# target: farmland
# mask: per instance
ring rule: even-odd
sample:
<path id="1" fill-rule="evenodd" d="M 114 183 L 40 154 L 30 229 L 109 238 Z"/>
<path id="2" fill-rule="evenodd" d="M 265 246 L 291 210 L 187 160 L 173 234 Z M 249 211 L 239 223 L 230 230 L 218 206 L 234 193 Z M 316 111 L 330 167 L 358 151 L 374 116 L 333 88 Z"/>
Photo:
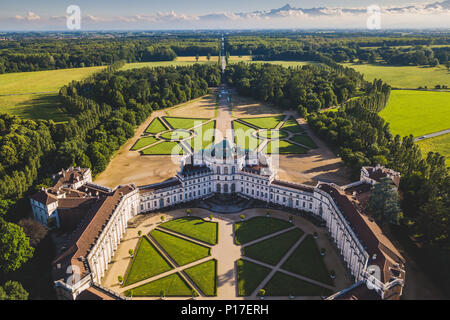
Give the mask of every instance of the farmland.
<path id="1" fill-rule="evenodd" d="M 375 65 L 346 63 L 345 66 L 353 68 L 364 75 L 366 80 L 371 81 L 376 78 L 381 79 L 393 87 L 398 88 L 414 88 L 423 87 L 434 88 L 435 85 L 445 85 L 450 86 L 450 72 L 443 66 L 434 67 L 420 66 L 393 66 Z"/>
<path id="2" fill-rule="evenodd" d="M 450 114 L 448 110 L 450 98 L 450 93 L 444 92 L 432 92 L 405 90 L 393 90 L 391 94 L 388 104 L 384 110 L 380 112 L 380 116 L 390 123 L 390 127 L 393 134 L 397 134 L 404 136 L 411 134 L 416 137 L 427 134 L 447 129 L 450 127 Z"/>

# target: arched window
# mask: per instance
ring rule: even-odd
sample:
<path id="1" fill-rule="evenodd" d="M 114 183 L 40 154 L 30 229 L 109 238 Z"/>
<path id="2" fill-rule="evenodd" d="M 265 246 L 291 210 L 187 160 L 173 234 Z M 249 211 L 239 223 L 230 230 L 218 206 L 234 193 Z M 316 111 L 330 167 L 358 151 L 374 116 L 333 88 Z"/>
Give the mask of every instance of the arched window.
<path id="1" fill-rule="evenodd" d="M 219 165 L 217 168 L 217 174 L 221 174 L 221 171 Z"/>
<path id="2" fill-rule="evenodd" d="M 217 184 L 216 188 L 216 192 L 219 193 L 221 193 L 221 185 L 219 184 Z"/>
<path id="3" fill-rule="evenodd" d="M 224 167 L 224 174 L 228 174 L 228 167 Z"/>
<path id="4" fill-rule="evenodd" d="M 234 165 L 232 168 L 232 174 L 235 174 L 235 170 L 236 172 Z"/>

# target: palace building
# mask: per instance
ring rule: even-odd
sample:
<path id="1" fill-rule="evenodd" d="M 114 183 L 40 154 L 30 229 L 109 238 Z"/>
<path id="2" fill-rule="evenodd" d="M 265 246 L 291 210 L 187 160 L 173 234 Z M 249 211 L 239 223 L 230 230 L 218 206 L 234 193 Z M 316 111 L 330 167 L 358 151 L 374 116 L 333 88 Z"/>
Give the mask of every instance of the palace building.
<path id="1" fill-rule="evenodd" d="M 62 248 L 53 264 L 52 272 L 59 299 L 79 299 L 85 296 L 95 296 L 102 299 L 119 299 L 123 297 L 101 286 L 100 282 L 127 228 L 127 221 L 137 215 L 186 204 L 219 195 L 235 195 L 273 206 L 306 212 L 318 219 L 327 230 L 354 281 L 354 285 L 333 295 L 327 299 L 400 299 L 405 277 L 405 260 L 373 220 L 364 213 L 372 186 L 384 178 L 390 178 L 397 187 L 401 176 L 396 172 L 380 166 L 362 168 L 360 181 L 344 186 L 320 182 L 315 187 L 279 180 L 270 157 L 237 147 L 225 140 L 211 147 L 183 157 L 180 161 L 180 168 L 175 177 L 160 183 L 138 187 L 133 184 L 123 185 L 110 189 L 92 183 L 90 169 L 74 168 L 63 170 L 54 176 L 54 185 L 30 197 L 34 218 L 47 227 L 64 230 L 73 230 L 70 238 Z"/>

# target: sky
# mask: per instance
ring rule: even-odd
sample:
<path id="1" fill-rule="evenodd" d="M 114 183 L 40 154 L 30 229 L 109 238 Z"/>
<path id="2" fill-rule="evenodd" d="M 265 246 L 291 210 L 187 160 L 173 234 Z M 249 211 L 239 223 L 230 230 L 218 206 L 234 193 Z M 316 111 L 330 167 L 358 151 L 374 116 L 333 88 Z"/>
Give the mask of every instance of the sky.
<path id="1" fill-rule="evenodd" d="M 289 28 L 365 28 L 367 24 L 367 6 L 374 4 L 380 6 L 382 27 L 389 28 L 450 28 L 450 0 L 432 0 L 426 1 L 404 0 L 241 0 L 218 1 L 214 0 L 128 0 L 124 1 L 106 0 L 22 0 L 10 1 L 0 0 L 0 31 L 17 30 L 66 30 L 67 10 L 68 5 L 78 5 L 81 10 L 81 30 L 111 30 L 194 29 L 248 29 Z M 287 10 L 268 14 L 268 10 L 281 8 L 288 3 L 292 6 Z M 312 11 L 304 10 L 319 7 L 324 9 Z M 393 6 L 401 10 L 392 10 Z M 359 10 L 341 10 L 355 8 Z M 432 3 L 431 7 L 425 6 Z"/>

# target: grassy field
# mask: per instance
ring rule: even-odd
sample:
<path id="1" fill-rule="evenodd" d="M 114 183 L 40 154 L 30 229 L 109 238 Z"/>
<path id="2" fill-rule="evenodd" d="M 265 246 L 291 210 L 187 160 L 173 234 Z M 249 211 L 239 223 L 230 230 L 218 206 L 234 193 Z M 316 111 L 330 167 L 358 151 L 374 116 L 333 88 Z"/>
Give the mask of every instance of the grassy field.
<path id="1" fill-rule="evenodd" d="M 172 269 L 172 266 L 162 257 L 158 251 L 149 240 L 145 237 L 141 237 L 138 243 L 133 260 L 132 260 L 127 273 L 125 277 L 124 286 L 127 286 L 148 278 L 152 277 Z"/>
<path id="2" fill-rule="evenodd" d="M 138 150 L 142 148 L 152 144 L 158 141 L 156 138 L 152 137 L 144 137 L 140 139 L 139 139 L 132 148 L 131 150 Z"/>
<path id="3" fill-rule="evenodd" d="M 317 148 L 317 146 L 314 142 L 309 136 L 305 135 L 294 135 L 290 140 L 301 144 L 313 149 Z"/>
<path id="4" fill-rule="evenodd" d="M 194 138 L 193 138 L 188 141 L 192 149 L 196 151 L 200 149 L 205 149 L 209 147 L 213 142 L 215 137 L 215 132 L 216 122 L 212 121 L 194 129 L 193 130 L 196 134 Z"/>
<path id="5" fill-rule="evenodd" d="M 242 121 L 262 129 L 274 129 L 279 123 L 281 121 L 284 119 L 284 115 L 278 115 L 280 116 L 266 117 L 245 118 L 239 119 Z"/>
<path id="6" fill-rule="evenodd" d="M 393 90 L 388 103 L 388 106 L 378 114 L 390 123 L 391 133 L 403 136 L 411 134 L 416 137 L 450 128 L 450 114 L 449 110 L 450 102 L 450 92 L 432 92 L 404 90 Z"/>
<path id="7" fill-rule="evenodd" d="M 171 154 L 178 155 L 183 155 L 184 153 L 184 149 L 180 146 L 178 142 L 162 142 L 150 147 L 143 150 L 141 152 L 142 155 L 173 155 Z"/>
<path id="8" fill-rule="evenodd" d="M 209 120 L 210 119 L 194 118 L 188 118 L 168 117 L 164 117 L 164 121 L 165 120 L 175 129 L 183 129 L 187 130 L 197 125 L 199 125 Z"/>
<path id="9" fill-rule="evenodd" d="M 217 296 L 217 260 L 213 259 L 200 264 L 184 270 L 184 271 L 188 276 L 198 287 L 206 296 Z"/>
<path id="10" fill-rule="evenodd" d="M 261 140 L 254 137 L 253 134 L 256 130 L 252 128 L 237 121 L 233 121 L 233 126 L 235 141 L 236 145 L 240 146 L 241 148 L 254 150 L 258 147 L 261 142 Z"/>
<path id="11" fill-rule="evenodd" d="M 293 133 L 303 133 L 304 131 L 297 122 L 294 118 L 290 117 L 288 119 L 283 125 L 280 129 L 284 129 Z"/>
<path id="12" fill-rule="evenodd" d="M 57 92 L 63 86 L 74 80 L 76 81 L 81 80 L 105 68 L 103 67 L 90 67 L 86 68 L 65 69 L 44 71 L 28 72 L 14 73 L 0 74 L 0 95 L 11 94 L 31 93 L 50 92 L 52 91 Z"/>
<path id="13" fill-rule="evenodd" d="M 0 113 L 6 113 L 13 114 L 26 119 L 35 119 L 52 120 L 56 122 L 62 122 L 67 121 L 69 117 L 60 105 L 57 92 L 52 94 L 32 94 L 24 95 L 0 96 Z"/>
<path id="14" fill-rule="evenodd" d="M 136 297 L 156 297 L 161 296 L 161 290 L 164 290 L 165 296 L 168 297 L 175 297 L 192 296 L 192 289 L 189 285 L 177 272 L 173 274 L 151 282 L 135 288 L 126 291 L 125 295 L 129 297 L 131 296 Z"/>
<path id="15" fill-rule="evenodd" d="M 266 146 L 264 147 L 263 152 L 267 154 L 306 154 L 308 150 L 298 145 L 282 140 L 278 140 L 280 141 L 272 141 L 268 142 Z"/>
<path id="16" fill-rule="evenodd" d="M 410 66 L 395 66 L 373 65 L 364 64 L 360 65 L 351 63 L 343 64 L 344 65 L 353 68 L 364 75 L 365 79 L 371 81 L 376 78 L 382 80 L 392 86 L 398 88 L 415 88 L 427 86 L 429 88 L 434 88 L 435 85 L 445 85 L 450 86 L 450 73 L 444 66 L 432 67 Z"/>
<path id="17" fill-rule="evenodd" d="M 244 244 L 257 239 L 273 233 L 293 226 L 287 221 L 269 217 L 265 217 L 261 216 L 259 217 L 254 217 L 244 221 L 235 223 L 235 240 L 236 244 Z"/>
<path id="18" fill-rule="evenodd" d="M 270 269 L 260 265 L 241 259 L 236 262 L 237 264 L 237 273 L 238 295 L 241 296 L 248 296 L 252 294 L 256 289 L 261 282 L 267 277 L 270 272 Z"/>
<path id="19" fill-rule="evenodd" d="M 282 269 L 313 279 L 325 284 L 333 285 L 333 282 L 326 267 L 315 240 L 312 235 L 308 235 L 300 244 L 289 257 L 283 265 Z"/>
<path id="20" fill-rule="evenodd" d="M 206 257 L 210 255 L 210 248 L 203 246 L 199 245 L 195 243 L 167 233 L 157 230 L 153 230 L 150 234 L 178 265 L 182 266 L 195 261 Z"/>
<path id="21" fill-rule="evenodd" d="M 206 221 L 197 217 L 187 216 L 177 219 L 171 220 L 160 225 L 161 228 L 164 228 L 198 240 L 200 240 L 213 245 L 217 244 L 217 223 L 215 222 Z"/>
<path id="22" fill-rule="evenodd" d="M 145 131 L 146 133 L 155 134 L 165 131 L 169 130 L 162 122 L 159 118 L 156 118 L 152 120 L 152 121 Z"/>
<path id="23" fill-rule="evenodd" d="M 297 228 L 284 233 L 279 235 L 243 248 L 243 255 L 256 260 L 272 265 L 276 265 L 291 247 L 299 240 L 303 233 L 300 229 Z"/>
<path id="24" fill-rule="evenodd" d="M 277 272 L 269 281 L 264 288 L 266 292 L 266 296 L 291 296 L 289 295 L 298 296 L 328 296 L 334 293 L 330 290 L 313 284 L 294 277 L 288 275 L 281 272 Z"/>
<path id="25" fill-rule="evenodd" d="M 437 152 L 446 157 L 446 163 L 449 168 L 450 166 L 450 134 L 447 134 L 433 138 L 427 139 L 418 142 L 416 143 L 420 146 L 423 157 L 425 158 L 429 152 Z"/>

